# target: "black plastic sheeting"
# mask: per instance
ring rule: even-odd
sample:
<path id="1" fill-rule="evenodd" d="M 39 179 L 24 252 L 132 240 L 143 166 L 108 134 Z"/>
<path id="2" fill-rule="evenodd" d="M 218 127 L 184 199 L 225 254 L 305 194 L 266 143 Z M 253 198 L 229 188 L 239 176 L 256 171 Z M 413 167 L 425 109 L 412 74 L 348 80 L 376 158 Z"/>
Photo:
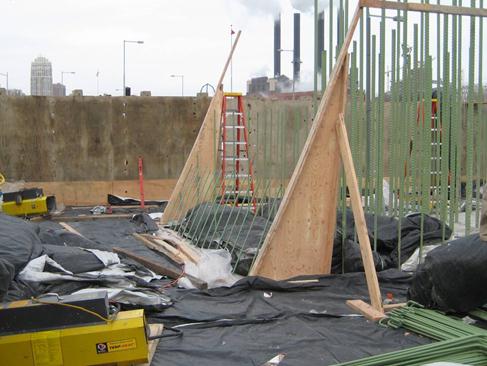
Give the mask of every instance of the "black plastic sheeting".
<path id="1" fill-rule="evenodd" d="M 426 306 L 446 311 L 461 312 L 468 312 L 487 303 L 487 242 L 481 240 L 477 233 L 451 242 L 436 248 L 427 254 L 425 262 L 418 267 L 409 292 L 409 298 Z"/>
<path id="2" fill-rule="evenodd" d="M 271 200 L 260 208 L 255 216 L 246 207 L 234 207 L 208 203 L 201 204 L 188 211 L 181 225 L 186 236 L 199 246 L 206 248 L 219 248 L 228 249 L 232 255 L 232 264 L 236 273 L 244 275 L 248 273 L 254 257 L 270 226 L 280 203 L 280 200 Z M 376 270 L 380 271 L 391 268 L 398 268 L 399 262 L 404 263 L 414 252 L 419 247 L 421 230 L 421 214 L 414 214 L 403 218 L 400 223 L 396 218 L 384 216 L 377 216 L 377 252 L 373 253 Z M 352 210 L 345 210 L 346 232 L 342 230 L 343 214 L 339 211 L 337 215 L 337 223 L 335 235 L 332 268 L 333 273 L 364 272 L 358 240 L 355 236 L 355 226 Z M 442 221 L 425 214 L 424 219 L 424 246 L 442 241 Z M 371 245 L 374 246 L 374 230 L 376 217 L 372 214 L 365 214 Z M 452 232 L 449 227 L 445 225 L 445 235 L 446 239 L 450 238 Z M 398 246 L 399 238 L 399 224 L 401 224 L 401 240 L 400 259 Z"/>
<path id="3" fill-rule="evenodd" d="M 430 341 L 413 335 L 405 335 L 403 331 L 383 328 L 352 313 L 344 302 L 349 299 L 368 299 L 367 289 L 363 273 L 314 277 L 319 283 L 294 284 L 253 277 L 246 277 L 230 288 L 218 288 L 206 291 L 171 288 L 164 290 L 173 301 L 173 306 L 163 310 L 155 309 L 147 313 L 150 322 L 161 322 L 167 326 L 177 326 L 192 323 L 180 328 L 184 333 L 182 337 L 161 339 L 151 365 L 155 366 L 174 365 L 260 365 L 280 353 L 287 355 L 280 365 L 327 365 L 423 344 Z M 60 260 L 66 260 L 65 265 L 70 267 L 69 258 L 62 256 L 68 252 L 56 252 L 56 246 L 68 251 L 76 246 L 110 251 L 115 245 L 155 260 L 164 260 L 138 242 L 132 235 L 141 227 L 130 220 L 103 220 L 73 222 L 69 224 L 83 234 L 84 238 L 67 232 L 54 222 L 42 222 L 38 225 L 26 223 L 19 219 L 12 219 L 32 242 L 32 252 L 26 251 L 25 258 L 42 254 L 36 247 L 50 244 L 42 250 L 53 250 Z M 396 301 L 404 301 L 411 278 L 409 274 L 388 270 L 378 274 L 383 294 L 391 293 Z M 12 298 L 35 296 L 40 292 L 54 292 L 65 294 L 87 286 L 87 284 L 70 282 L 38 288 L 34 288 L 14 280 L 10 285 L 9 294 Z M 18 232 L 10 234 L 15 238 Z"/>
<path id="4" fill-rule="evenodd" d="M 176 326 L 184 332 L 182 337 L 161 339 L 152 362 L 153 366 L 174 365 L 261 365 L 279 353 L 287 354 L 279 366 L 294 365 L 328 365 L 427 343 L 427 339 L 411 335 L 405 336 L 404 331 L 384 328 L 352 313 L 344 302 L 349 299 L 367 299 L 367 289 L 363 273 L 312 277 L 319 279 L 319 283 L 297 284 L 254 277 L 246 277 L 230 288 L 219 288 L 205 291 L 172 289 L 167 292 L 174 301 L 174 306 L 152 316 L 151 321 L 163 322 L 166 326 Z M 405 298 L 406 290 L 411 276 L 390 269 L 379 274 L 383 294 L 390 293 L 399 301 Z M 193 323 L 184 327 L 180 325 Z"/>
<path id="5" fill-rule="evenodd" d="M 375 237 L 377 238 L 377 252 L 372 253 L 377 272 L 390 268 L 397 268 L 400 263 L 404 263 L 420 245 L 421 227 L 421 214 L 413 214 L 403 218 L 401 222 L 401 236 L 400 258 L 398 245 L 399 239 L 399 220 L 393 217 L 377 216 L 377 234 L 375 234 L 375 215 L 366 213 L 365 218 L 371 245 L 373 248 Z M 346 233 L 342 229 L 343 214 L 339 211 L 337 215 L 337 222 L 332 265 L 334 274 L 342 271 L 342 265 L 344 272 L 360 272 L 364 271 L 358 240 L 355 236 L 355 225 L 352 210 L 345 210 Z M 424 214 L 423 235 L 423 245 L 429 245 L 442 242 L 442 221 Z M 445 224 L 445 239 L 449 239 L 453 231 Z M 343 241 L 345 246 L 341 246 Z"/>
<path id="6" fill-rule="evenodd" d="M 41 241 L 38 236 L 38 230 L 37 226 L 23 220 L 0 213 L 0 301 L 2 300 L 15 276 L 21 271 L 27 262 L 41 255 L 42 251 Z"/>
<path id="7" fill-rule="evenodd" d="M 142 215 L 140 220 L 118 219 L 72 222 L 71 226 L 80 232 L 83 236 L 76 235 L 67 231 L 55 222 L 47 221 L 36 223 L 31 223 L 22 219 L 0 214 L 0 301 L 11 301 L 28 298 L 49 292 L 55 292 L 62 296 L 90 286 L 103 286 L 105 280 L 101 279 L 88 282 L 66 281 L 61 283 L 43 284 L 30 282 L 26 283 L 15 277 L 29 261 L 46 253 L 66 269 L 75 273 L 82 273 L 87 271 L 98 270 L 104 267 L 101 261 L 93 254 L 79 248 L 95 249 L 111 251 L 114 246 L 125 248 L 139 255 L 146 256 L 167 266 L 172 266 L 175 271 L 179 270 L 176 266 L 139 243 L 131 234 L 142 231 L 152 226 L 147 215 Z M 147 268 L 129 259 L 121 258 L 122 262 L 140 273 L 147 273 Z M 132 278 L 139 286 L 148 287 L 158 287 L 161 283 L 157 281 L 149 283 L 136 278 Z M 55 271 L 52 267 L 47 269 Z"/>
<path id="8" fill-rule="evenodd" d="M 155 221 L 146 213 L 138 213 L 140 214 L 136 214 L 132 217 L 131 221 L 137 225 L 138 225 L 137 232 L 138 233 L 151 233 L 155 232 L 159 230 L 159 228 Z"/>
<path id="9" fill-rule="evenodd" d="M 109 205 L 115 206 L 136 205 L 140 205 L 141 201 L 141 200 L 133 198 L 127 197 L 123 197 L 110 194 L 108 194 L 107 197 L 107 201 Z M 167 205 L 168 201 L 166 200 L 144 200 L 145 205 L 156 205 L 161 206 L 161 209 L 164 209 Z"/>
<path id="10" fill-rule="evenodd" d="M 257 252 L 259 244 L 263 241 L 265 234 L 270 226 L 270 222 L 264 217 L 251 213 L 247 208 L 241 207 L 228 206 L 217 204 L 203 203 L 188 211 L 181 225 L 185 230 L 185 235 L 200 247 L 215 249 L 227 249 L 232 255 L 232 266 L 237 274 L 245 275 L 249 272 L 252 261 Z M 238 261 L 238 266 L 234 266 Z"/>

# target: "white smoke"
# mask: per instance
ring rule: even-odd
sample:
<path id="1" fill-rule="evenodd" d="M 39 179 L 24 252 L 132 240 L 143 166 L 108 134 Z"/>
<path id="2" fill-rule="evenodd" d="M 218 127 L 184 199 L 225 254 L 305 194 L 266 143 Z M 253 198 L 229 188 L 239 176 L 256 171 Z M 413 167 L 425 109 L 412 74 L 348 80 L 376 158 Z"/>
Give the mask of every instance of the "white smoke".
<path id="1" fill-rule="evenodd" d="M 312 12 L 314 9 L 314 0 L 290 0 L 292 7 L 297 10 L 304 13 Z M 329 0 L 319 0 L 318 3 L 318 8 L 320 12 L 324 9 L 328 9 L 329 4 Z"/>
<path id="2" fill-rule="evenodd" d="M 248 9 L 249 14 L 254 15 L 272 15 L 273 17 L 277 17 L 282 7 L 284 0 L 238 0 L 239 3 Z"/>

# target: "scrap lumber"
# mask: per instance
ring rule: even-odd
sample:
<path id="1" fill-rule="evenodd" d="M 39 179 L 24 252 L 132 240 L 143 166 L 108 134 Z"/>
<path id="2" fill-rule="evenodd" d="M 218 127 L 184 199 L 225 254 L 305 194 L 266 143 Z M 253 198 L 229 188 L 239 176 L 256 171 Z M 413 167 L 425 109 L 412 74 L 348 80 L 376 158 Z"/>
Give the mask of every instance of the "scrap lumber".
<path id="1" fill-rule="evenodd" d="M 179 257 L 168 251 L 163 247 L 153 242 L 147 238 L 138 233 L 134 233 L 133 236 L 137 239 L 144 245 L 150 249 L 151 249 L 163 255 L 179 265 L 184 265 L 184 260 Z"/>
<path id="2" fill-rule="evenodd" d="M 84 236 L 71 226 L 65 222 L 59 222 L 59 225 L 63 227 L 63 228 L 69 232 L 83 237 Z"/>
<path id="3" fill-rule="evenodd" d="M 161 239 L 152 236 L 147 234 L 143 234 L 142 236 L 143 236 L 157 245 L 169 252 L 174 256 L 181 259 L 183 262 L 186 261 L 190 260 L 183 252 L 169 243 Z"/>
<path id="4" fill-rule="evenodd" d="M 307 279 L 303 280 L 288 280 L 287 283 L 296 284 L 300 284 L 315 283 L 319 283 L 319 279 Z"/>
<path id="5" fill-rule="evenodd" d="M 176 232 L 170 229 L 165 228 L 161 228 L 158 233 L 158 237 L 167 242 L 174 245 L 182 252 L 192 261 L 197 264 L 201 259 L 200 255 L 193 247 L 191 243 L 187 240 L 183 238 Z"/>
<path id="6" fill-rule="evenodd" d="M 189 156 L 180 175 L 176 185 L 172 193 L 161 220 L 162 225 L 178 220 L 178 212 L 185 212 L 198 204 L 206 201 L 209 198 L 203 194 L 196 203 L 194 200 L 188 199 L 188 195 L 184 189 L 186 184 L 194 177 L 200 174 L 209 174 L 216 171 L 216 165 L 218 149 L 218 140 L 215 136 L 219 130 L 222 100 L 223 102 L 223 80 L 241 35 L 241 31 L 238 32 L 215 89 L 216 91 L 213 97 Z"/>
<path id="7" fill-rule="evenodd" d="M 286 356 L 286 354 L 284 353 L 280 353 L 268 361 L 261 365 L 262 366 L 276 366 L 280 364 L 284 359 Z"/>
<path id="8" fill-rule="evenodd" d="M 179 272 L 173 270 L 173 269 L 166 267 L 162 264 L 154 261 L 148 258 L 140 256 L 123 248 L 115 247 L 111 250 L 117 254 L 121 254 L 136 261 L 151 270 L 158 274 L 170 277 L 174 279 L 178 279 L 184 277 L 188 278 L 194 286 L 200 289 L 207 289 L 208 286 L 207 283 L 197 278 L 186 273 L 182 270 Z"/>
<path id="9" fill-rule="evenodd" d="M 70 222 L 81 221 L 101 220 L 106 219 L 124 219 L 133 217 L 134 214 L 100 214 L 98 215 L 88 215 L 66 216 L 54 216 L 54 215 L 48 218 L 49 220 L 54 221 Z"/>
<path id="10" fill-rule="evenodd" d="M 160 340 L 160 338 L 155 338 L 157 339 L 150 340 L 148 343 L 148 349 L 149 353 L 148 358 L 148 362 L 143 364 L 138 364 L 138 366 L 150 366 L 154 355 Z M 151 337 L 158 336 L 162 335 L 163 329 L 163 324 L 149 324 L 150 334 Z"/>
<path id="11" fill-rule="evenodd" d="M 401 308 L 407 305 L 406 303 L 396 303 L 392 304 L 384 304 L 383 307 L 384 312 L 388 312 L 393 310 L 396 309 Z"/>
<path id="12" fill-rule="evenodd" d="M 363 315 L 367 319 L 376 322 L 384 318 L 385 314 L 381 311 L 379 311 L 374 308 L 369 304 L 361 300 L 347 300 L 346 303 L 349 307 L 355 310 Z"/>

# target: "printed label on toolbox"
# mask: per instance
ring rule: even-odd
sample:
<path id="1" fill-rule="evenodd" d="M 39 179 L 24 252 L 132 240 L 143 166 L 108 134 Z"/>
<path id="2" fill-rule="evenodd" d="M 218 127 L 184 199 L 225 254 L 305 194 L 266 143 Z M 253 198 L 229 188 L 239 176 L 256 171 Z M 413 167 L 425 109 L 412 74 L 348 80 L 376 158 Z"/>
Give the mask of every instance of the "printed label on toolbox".
<path id="1" fill-rule="evenodd" d="M 110 352 L 124 351 L 129 349 L 133 349 L 137 347 L 135 338 L 124 340 L 99 343 L 96 344 L 96 350 L 97 354 L 109 353 Z"/>
<path id="2" fill-rule="evenodd" d="M 34 361 L 34 366 L 62 366 L 63 364 L 62 352 L 60 340 L 60 335 L 59 331 L 47 331 L 43 332 L 39 332 L 31 335 L 31 342 Z"/>

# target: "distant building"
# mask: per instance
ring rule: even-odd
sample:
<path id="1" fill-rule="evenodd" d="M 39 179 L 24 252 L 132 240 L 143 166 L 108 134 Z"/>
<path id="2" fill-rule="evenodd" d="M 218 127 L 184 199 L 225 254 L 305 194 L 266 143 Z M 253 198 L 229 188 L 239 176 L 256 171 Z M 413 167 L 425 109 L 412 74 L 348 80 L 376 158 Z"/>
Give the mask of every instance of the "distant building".
<path id="1" fill-rule="evenodd" d="M 53 96 L 52 67 L 50 60 L 44 57 L 38 56 L 31 64 L 31 95 L 40 96 Z"/>
<path id="2" fill-rule="evenodd" d="M 247 81 L 247 94 L 249 95 L 262 94 L 266 94 L 270 92 L 269 78 L 265 76 L 261 77 L 258 77 L 250 79 L 252 80 Z"/>
<path id="3" fill-rule="evenodd" d="M 292 91 L 292 82 L 289 78 L 284 75 L 281 75 L 274 78 L 262 77 L 253 78 L 247 82 L 247 95 L 269 94 L 278 93 L 288 92 Z"/>
<path id="4" fill-rule="evenodd" d="M 54 84 L 53 85 L 53 96 L 61 97 L 62 96 L 66 96 L 66 86 L 60 83 L 56 83 Z"/>
<path id="5" fill-rule="evenodd" d="M 23 96 L 25 95 L 23 91 L 19 89 L 9 89 L 7 93 L 10 96 Z"/>

